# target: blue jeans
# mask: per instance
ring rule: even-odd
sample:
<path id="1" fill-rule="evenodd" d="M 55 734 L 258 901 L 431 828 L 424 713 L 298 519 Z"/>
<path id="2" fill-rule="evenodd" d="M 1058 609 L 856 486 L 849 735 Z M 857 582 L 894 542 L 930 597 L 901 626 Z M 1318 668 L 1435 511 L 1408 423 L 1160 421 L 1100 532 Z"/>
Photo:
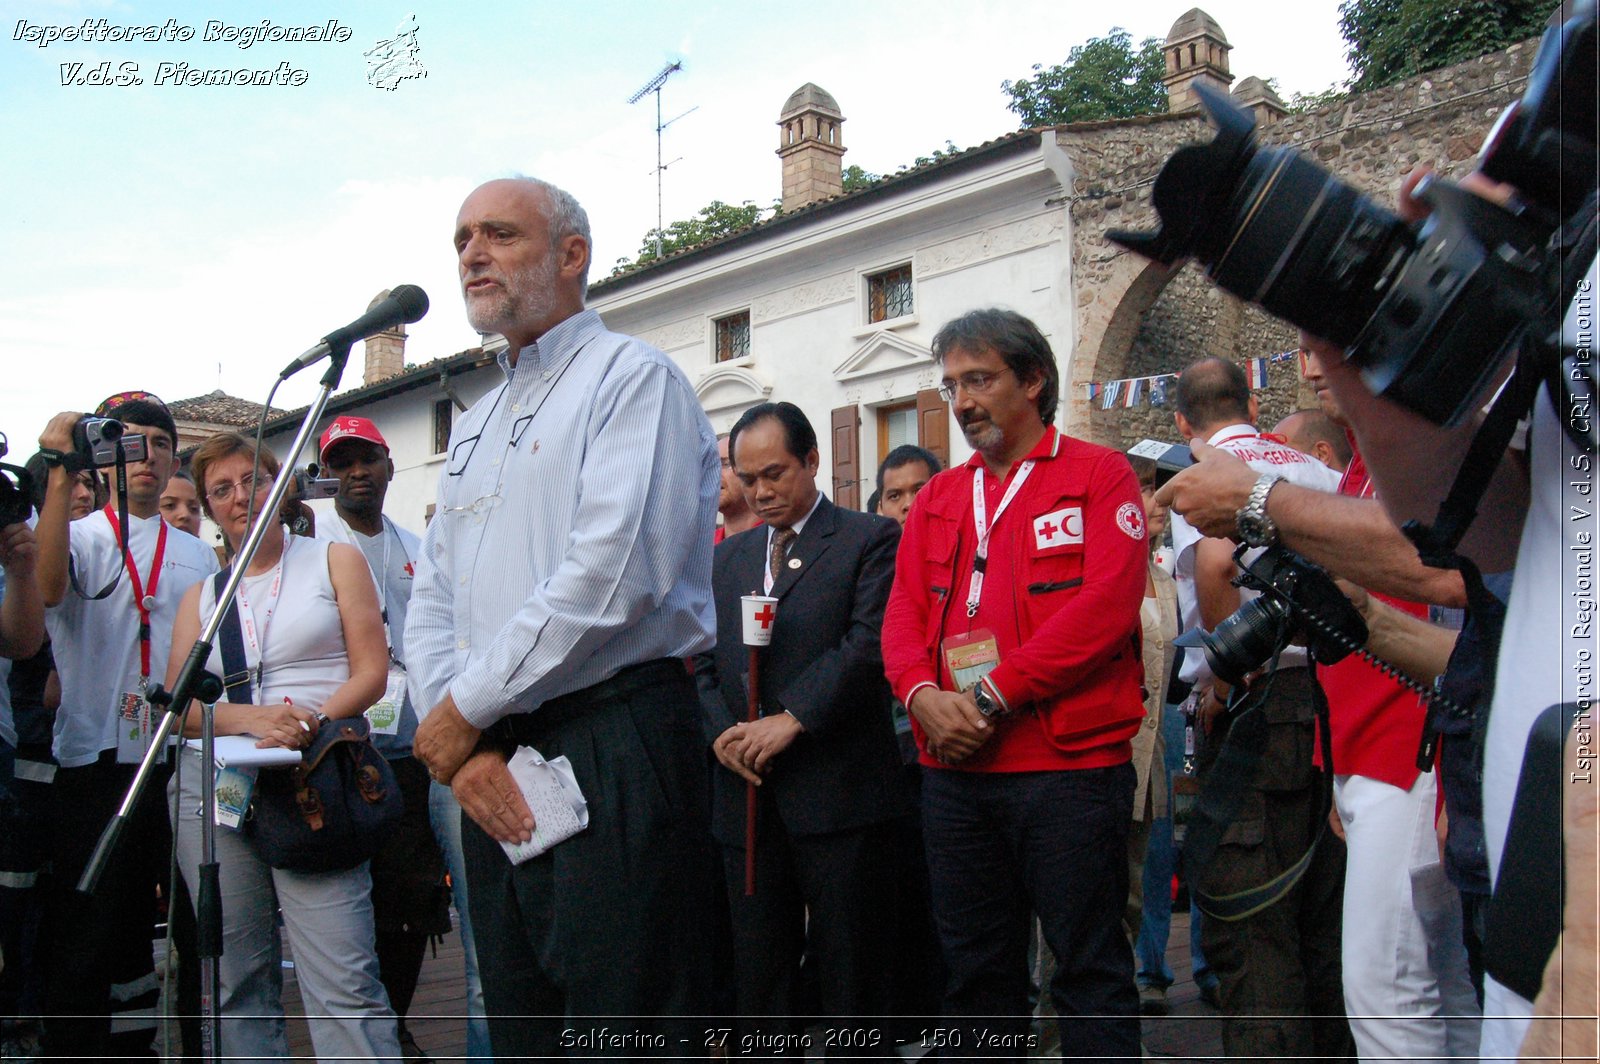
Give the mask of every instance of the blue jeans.
<path id="1" fill-rule="evenodd" d="M 461 809 L 450 788 L 435 782 L 430 784 L 429 810 L 432 826 L 449 869 L 454 905 L 458 913 L 460 934 L 464 953 L 467 1015 L 467 1034 L 466 1053 L 469 1058 L 491 1059 L 492 1055 L 468 900 L 468 890 L 461 840 Z"/>
<path id="2" fill-rule="evenodd" d="M 1128 894 L 1127 837 L 1134 779 L 1131 763 L 1103 768 L 1048 772 L 976 773 L 931 768 L 923 773 L 923 818 L 934 914 L 949 975 L 944 1004 L 944 1027 L 956 1032 L 985 1027 L 989 1032 L 1026 1033 L 1029 1023 L 1027 950 L 1035 913 L 1057 964 L 1050 988 L 1066 1044 L 1091 1059 L 1139 1058 L 1138 998 L 1121 918 Z M 941 1056 L 960 1056 L 976 1046 L 973 1034 L 951 1034 Z"/>
<path id="3" fill-rule="evenodd" d="M 1152 821 L 1143 874 L 1143 908 L 1136 948 L 1138 966 L 1137 979 L 1140 986 L 1170 987 L 1175 978 L 1166 958 L 1172 911 L 1172 883 L 1177 857 L 1171 813 L 1176 798 L 1172 791 L 1172 778 L 1181 772 L 1184 747 L 1184 717 L 1175 704 L 1163 707 L 1161 725 L 1165 747 L 1165 770 L 1168 774 L 1169 813 Z M 1201 987 L 1216 983 L 1200 947 L 1201 912 L 1191 904 L 1190 939 L 1194 981 Z"/>

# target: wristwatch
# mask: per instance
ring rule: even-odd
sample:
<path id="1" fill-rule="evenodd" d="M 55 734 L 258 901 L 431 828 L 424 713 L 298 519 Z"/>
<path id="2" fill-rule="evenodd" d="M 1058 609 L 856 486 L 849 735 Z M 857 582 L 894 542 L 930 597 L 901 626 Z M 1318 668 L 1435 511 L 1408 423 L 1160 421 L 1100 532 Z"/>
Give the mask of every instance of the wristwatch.
<path id="1" fill-rule="evenodd" d="M 973 695 L 976 706 L 980 713 L 987 719 L 995 719 L 1002 718 L 1008 714 L 1008 709 L 997 699 L 991 695 L 987 686 L 981 678 L 972 688 Z"/>
<path id="2" fill-rule="evenodd" d="M 1261 475 L 1254 484 L 1245 506 L 1239 510 L 1236 516 L 1236 526 L 1240 539 L 1250 547 L 1262 547 L 1275 545 L 1279 537 L 1279 529 L 1267 512 L 1267 499 L 1273 487 L 1283 479 L 1278 473 L 1268 472 Z"/>

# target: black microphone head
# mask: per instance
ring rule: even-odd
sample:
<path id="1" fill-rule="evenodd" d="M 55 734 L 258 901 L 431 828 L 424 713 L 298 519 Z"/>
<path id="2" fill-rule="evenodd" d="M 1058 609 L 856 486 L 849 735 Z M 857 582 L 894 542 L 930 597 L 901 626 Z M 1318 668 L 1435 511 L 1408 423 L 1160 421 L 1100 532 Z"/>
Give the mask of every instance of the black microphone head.
<path id="1" fill-rule="evenodd" d="M 428 296 L 419 286 L 404 284 L 391 290 L 389 297 L 404 312 L 400 320 L 405 323 L 415 323 L 426 314 L 430 306 Z"/>

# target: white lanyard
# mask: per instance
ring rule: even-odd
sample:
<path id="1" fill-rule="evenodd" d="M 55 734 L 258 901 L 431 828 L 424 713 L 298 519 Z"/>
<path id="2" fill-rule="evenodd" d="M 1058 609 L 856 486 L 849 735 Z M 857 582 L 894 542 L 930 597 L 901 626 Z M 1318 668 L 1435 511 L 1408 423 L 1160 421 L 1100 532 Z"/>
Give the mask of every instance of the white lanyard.
<path id="1" fill-rule="evenodd" d="M 398 530 L 393 528 L 391 521 L 384 514 L 381 518 L 381 535 L 383 539 L 383 554 L 381 571 L 372 573 L 380 601 L 380 612 L 384 626 L 390 663 L 404 670 L 404 665 L 394 653 L 390 619 L 387 608 L 387 578 L 391 556 L 391 548 L 393 541 L 399 538 Z M 373 564 L 363 548 L 362 554 L 371 571 Z M 353 535 L 357 534 L 346 522 L 345 526 Z M 406 560 L 410 562 L 409 553 Z"/>
<path id="2" fill-rule="evenodd" d="M 980 600 L 991 532 L 1011 503 L 1028 477 L 1035 463 L 1029 459 L 1020 466 L 995 512 L 993 523 L 989 522 L 986 511 L 984 467 L 980 464 L 975 470 L 972 483 L 973 497 L 973 518 L 977 539 L 977 544 L 966 603 L 967 615 L 969 619 L 976 615 Z"/>
<path id="3" fill-rule="evenodd" d="M 257 697 L 260 697 L 263 651 L 268 627 L 273 617 L 280 594 L 285 560 L 290 546 L 290 533 L 285 528 L 283 551 L 275 568 L 265 604 L 265 615 L 259 618 L 259 631 L 257 614 L 248 599 L 245 580 L 241 580 L 234 595 L 239 607 L 242 632 L 246 643 L 246 667 L 256 669 Z"/>

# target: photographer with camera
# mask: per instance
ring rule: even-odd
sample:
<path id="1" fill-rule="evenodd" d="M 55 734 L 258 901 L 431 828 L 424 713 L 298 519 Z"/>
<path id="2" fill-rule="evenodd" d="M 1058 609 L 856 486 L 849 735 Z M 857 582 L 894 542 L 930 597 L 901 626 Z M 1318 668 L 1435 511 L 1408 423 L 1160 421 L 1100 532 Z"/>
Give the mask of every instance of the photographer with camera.
<path id="1" fill-rule="evenodd" d="M 1438 791 L 1434 772 L 1418 770 L 1418 751 L 1424 731 L 1425 709 L 1417 696 L 1366 661 L 1352 655 L 1321 669 L 1317 676 L 1328 699 L 1334 782 L 1334 826 L 1348 845 L 1341 945 L 1345 1008 L 1362 1059 L 1424 1059 L 1471 1054 L 1478 1040 L 1477 1007 L 1461 932 L 1461 900 L 1446 878 L 1434 833 Z M 1273 480 L 1220 449 L 1196 446 L 1202 461 L 1170 480 L 1161 494 L 1209 533 L 1239 537 L 1251 528 L 1263 543 L 1281 544 L 1358 582 L 1381 566 L 1384 585 L 1411 598 L 1384 597 L 1391 607 L 1415 618 L 1426 617 L 1427 607 L 1413 600 L 1430 593 L 1449 606 L 1463 603 L 1460 574 L 1426 569 L 1398 528 L 1388 523 L 1376 501 L 1358 448 L 1338 485 L 1338 495 Z M 1306 372 L 1329 418 L 1343 422 L 1337 403 L 1328 396 L 1317 355 L 1310 354 Z M 1282 511 L 1273 505 L 1280 494 L 1288 501 Z"/>
<path id="2" fill-rule="evenodd" d="M 171 838 L 160 785 L 147 787 L 127 822 L 122 842 L 92 897 L 73 891 L 103 827 L 120 806 L 159 715 L 143 698 L 147 686 L 165 674 L 175 612 L 186 589 L 217 569 L 214 553 L 197 539 L 164 523 L 158 503 L 176 464 L 177 428 L 165 404 L 146 392 L 129 392 L 108 399 L 90 420 L 72 411 L 54 416 L 38 439 L 51 471 L 38 525 L 39 579 L 62 689 L 52 748 L 59 764 L 51 795 L 50 836 L 53 877 L 46 904 L 45 932 L 49 937 L 45 1038 L 47 1054 L 74 1057 L 150 1055 L 156 993 L 151 945 L 157 885 L 166 882 Z M 113 501 L 101 510 L 68 526 L 75 472 L 94 465 L 117 467 Z M 142 460 L 126 460 L 142 447 Z"/>
<path id="3" fill-rule="evenodd" d="M 1485 648 L 1452 663 L 1451 675 L 1494 685 L 1486 720 L 1480 703 L 1467 713 L 1471 743 L 1482 751 L 1481 792 L 1488 863 L 1494 889 L 1486 935 L 1483 1059 L 1559 1052 L 1594 1057 L 1597 949 L 1595 825 L 1600 818 L 1592 753 L 1594 630 L 1594 468 L 1597 445 L 1593 336 L 1597 249 L 1597 38 L 1594 0 L 1568 1 L 1552 18 L 1521 97 L 1490 131 L 1474 172 L 1457 186 L 1419 170 L 1402 182 L 1398 214 L 1357 192 L 1290 148 L 1256 146 L 1251 116 L 1216 91 L 1197 90 L 1219 129 L 1212 143 L 1183 148 L 1166 163 L 1150 194 L 1163 223 L 1156 233 L 1112 232 L 1111 239 L 1166 264 L 1195 257 L 1219 285 L 1302 328 L 1333 393 L 1356 434 L 1386 507 L 1432 568 L 1460 571 L 1473 607 L 1461 643 Z M 1513 568 L 1517 574 L 1503 614 L 1479 575 Z M 1554 1018 L 1570 1011 L 1587 1017 L 1531 1026 L 1530 1015 Z M 1488 658 L 1498 659 L 1495 679 L 1486 680 Z M 1564 860 L 1565 878 L 1548 874 Z"/>
<path id="4" fill-rule="evenodd" d="M 36 577 L 37 544 L 34 532 L 26 523 L 18 522 L 0 527 L 0 657 L 16 660 L 30 657 L 38 651 L 44 639 L 44 621 L 43 604 Z"/>
<path id="5" fill-rule="evenodd" d="M 1211 860 L 1186 870 L 1207 919 L 1201 932 L 1205 955 L 1220 981 L 1224 1048 L 1229 1055 L 1339 1059 L 1349 1055 L 1350 1035 L 1344 1019 L 1339 960 L 1340 898 L 1345 856 L 1341 841 L 1317 835 L 1323 817 L 1322 788 L 1312 758 L 1315 724 L 1314 684 L 1304 648 L 1286 647 L 1246 713 L 1231 698 L 1230 686 L 1190 653 L 1183 677 L 1194 681 L 1204 739 L 1200 759 L 1201 785 L 1206 786 L 1237 723 L 1250 717 L 1249 729 L 1265 729 L 1258 763 L 1221 784 L 1242 793 L 1237 812 L 1220 837 Z M 1211 356 L 1186 367 L 1177 380 L 1175 421 L 1180 434 L 1234 454 L 1264 479 L 1280 477 L 1315 491 L 1333 492 L 1339 478 L 1321 462 L 1257 433 L 1258 406 L 1240 366 Z M 1231 581 L 1237 569 L 1231 540 L 1207 537 L 1176 514 L 1172 524 L 1179 599 L 1185 629 L 1214 629 L 1237 610 L 1246 595 Z M 1302 875 L 1255 912 L 1240 918 L 1218 918 L 1218 906 L 1207 901 L 1262 887 L 1310 854 Z"/>

